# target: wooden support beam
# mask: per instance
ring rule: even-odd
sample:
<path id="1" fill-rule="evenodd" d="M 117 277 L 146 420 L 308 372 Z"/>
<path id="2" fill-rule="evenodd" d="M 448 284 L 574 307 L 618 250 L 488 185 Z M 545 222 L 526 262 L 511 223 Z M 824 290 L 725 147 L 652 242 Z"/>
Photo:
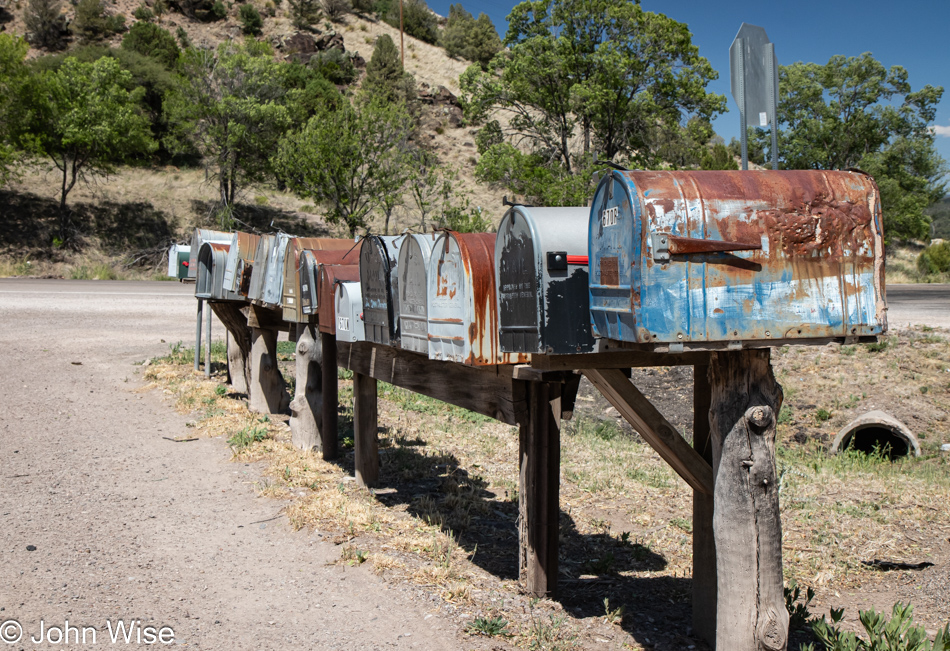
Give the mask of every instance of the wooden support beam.
<path id="1" fill-rule="evenodd" d="M 524 393 L 524 383 L 513 379 L 511 366 L 476 367 L 431 360 L 426 356 L 396 348 L 365 342 L 348 343 L 338 342 L 338 362 L 340 366 L 361 374 L 474 411 L 512 425 L 523 422 L 527 415 L 527 404 Z"/>
<path id="2" fill-rule="evenodd" d="M 251 331 L 247 323 L 246 304 L 242 302 L 221 302 L 215 301 L 208 304 L 227 330 L 230 337 L 228 344 L 228 360 L 232 386 L 235 392 L 242 393 L 247 393 L 250 380 Z"/>
<path id="3" fill-rule="evenodd" d="M 324 460 L 335 460 L 338 455 L 338 400 L 337 341 L 335 335 L 328 333 L 320 332 L 323 359 L 322 372 L 322 388 L 323 392 L 322 413 L 322 452 Z"/>
<path id="4" fill-rule="evenodd" d="M 291 416 L 289 423 L 292 435 L 292 443 L 296 448 L 306 451 L 322 451 L 322 440 L 321 436 L 323 407 L 322 351 L 320 341 L 315 335 L 316 328 L 305 324 L 297 337 L 296 352 L 296 372 L 295 395 L 290 404 Z"/>
<path id="5" fill-rule="evenodd" d="M 519 509 L 519 574 L 529 594 L 539 597 L 555 597 L 557 592 L 559 525 L 559 495 L 561 384 L 552 382 L 527 382 L 525 387 L 529 408 L 529 418 L 519 429 L 520 468 Z"/>
<path id="6" fill-rule="evenodd" d="M 531 355 L 531 367 L 540 370 L 549 371 L 602 368 L 614 369 L 619 368 L 675 366 L 707 363 L 710 352 L 659 353 L 640 351 L 619 350 L 610 352 L 567 355 Z"/>
<path id="7" fill-rule="evenodd" d="M 283 320 L 283 315 L 280 309 L 272 309 L 253 304 L 248 304 L 247 320 L 249 327 L 263 329 L 271 329 L 290 332 L 291 324 Z"/>
<path id="8" fill-rule="evenodd" d="M 359 486 L 366 487 L 374 487 L 378 484 L 379 468 L 378 439 L 377 380 L 361 373 L 354 373 L 353 380 L 354 408 L 355 477 Z"/>
<path id="9" fill-rule="evenodd" d="M 692 593 L 693 621 L 694 632 L 711 646 L 715 645 L 716 631 L 717 580 L 715 543 L 713 531 L 713 495 L 694 490 L 693 497 Z M 694 370 L 693 395 L 693 448 L 711 467 L 712 461 L 712 451 L 709 431 L 710 387 L 708 377 L 709 365 L 695 365 Z"/>
<path id="10" fill-rule="evenodd" d="M 718 576 L 716 649 L 735 651 L 782 651 L 786 650 L 789 618 L 784 602 L 782 566 L 781 529 L 775 459 L 775 421 L 782 404 L 782 392 L 772 373 L 768 350 L 748 350 L 713 354 L 710 359 L 709 378 L 711 389 L 710 430 L 715 478 L 713 529 L 714 533 Z"/>
<path id="11" fill-rule="evenodd" d="M 712 469 L 700 455 L 691 447 L 668 421 L 624 375 L 620 369 L 595 369 L 581 371 L 591 382 L 636 430 L 693 489 L 709 494 L 713 493 Z"/>
<path id="12" fill-rule="evenodd" d="M 277 363 L 277 331 L 272 329 L 251 328 L 251 353 L 250 358 L 251 376 L 248 388 L 248 408 L 253 412 L 269 414 L 286 413 L 290 400 L 286 385 Z"/>

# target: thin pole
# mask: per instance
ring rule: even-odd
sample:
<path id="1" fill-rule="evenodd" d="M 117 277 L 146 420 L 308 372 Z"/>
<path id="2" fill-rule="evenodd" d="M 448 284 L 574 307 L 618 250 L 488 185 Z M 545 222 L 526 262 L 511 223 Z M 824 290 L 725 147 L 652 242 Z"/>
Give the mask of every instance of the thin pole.
<path id="1" fill-rule="evenodd" d="M 400 38 L 401 60 L 401 64 L 404 70 L 404 41 L 403 18 L 403 0 L 400 0 Z"/>
<path id="2" fill-rule="evenodd" d="M 738 75 L 740 120 L 741 136 L 741 156 L 742 170 L 748 170 L 748 143 L 745 89 L 744 77 L 745 49 L 744 39 L 737 39 L 738 45 Z"/>
<path id="3" fill-rule="evenodd" d="M 769 80 L 769 108 L 771 112 L 771 132 L 772 170 L 778 170 L 777 145 L 777 99 L 778 89 L 775 80 L 775 65 L 776 61 L 774 51 L 774 44 L 770 43 L 766 45 L 767 68 L 767 72 Z"/>
<path id="4" fill-rule="evenodd" d="M 199 298 L 197 308 L 196 331 L 196 335 L 194 357 L 194 370 L 198 371 L 200 367 L 200 359 L 201 339 L 203 315 L 203 299 Z"/>
<path id="5" fill-rule="evenodd" d="M 205 311 L 206 325 L 206 339 L 205 362 L 205 377 L 210 380 L 211 374 L 211 354 L 212 332 L 212 311 L 210 308 L 210 304 L 208 304 Z"/>

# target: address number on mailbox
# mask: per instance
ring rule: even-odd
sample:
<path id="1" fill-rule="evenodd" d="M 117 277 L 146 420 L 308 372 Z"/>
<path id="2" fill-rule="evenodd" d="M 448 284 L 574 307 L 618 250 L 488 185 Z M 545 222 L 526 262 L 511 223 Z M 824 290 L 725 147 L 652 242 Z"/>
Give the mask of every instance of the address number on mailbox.
<path id="1" fill-rule="evenodd" d="M 617 225 L 619 213 L 619 206 L 615 206 L 613 207 L 604 209 L 602 212 L 602 225 L 606 227 Z"/>

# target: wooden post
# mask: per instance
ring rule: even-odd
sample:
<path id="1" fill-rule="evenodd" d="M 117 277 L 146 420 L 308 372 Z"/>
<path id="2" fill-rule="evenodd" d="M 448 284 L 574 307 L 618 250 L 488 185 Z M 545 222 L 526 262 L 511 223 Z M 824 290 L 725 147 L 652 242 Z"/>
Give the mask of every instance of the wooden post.
<path id="1" fill-rule="evenodd" d="M 714 505 L 713 528 L 717 562 L 718 590 L 716 648 L 723 651 L 782 651 L 786 650 L 789 619 L 783 596 L 781 529 L 775 462 L 775 421 L 782 402 L 782 392 L 772 373 L 769 350 L 745 350 L 711 354 L 709 378 L 711 388 L 710 433 L 712 444 L 714 479 Z"/>
<path id="2" fill-rule="evenodd" d="M 295 395 L 290 404 L 291 416 L 289 423 L 292 434 L 292 443 L 296 448 L 307 451 L 320 451 L 322 447 L 321 433 L 323 408 L 322 380 L 322 353 L 320 343 L 315 338 L 315 327 L 306 324 L 297 336 L 296 355 L 296 376 Z"/>
<path id="3" fill-rule="evenodd" d="M 716 620 L 717 584 L 715 543 L 713 531 L 713 495 L 694 489 L 693 494 L 692 596 L 693 616 L 693 627 L 695 634 L 713 646 L 716 640 Z M 693 401 L 694 416 L 693 425 L 693 447 L 707 463 L 712 464 L 712 453 L 709 431 L 710 387 L 708 376 L 709 369 L 708 364 L 696 364 L 694 368 Z"/>
<path id="4" fill-rule="evenodd" d="M 229 371 L 233 390 L 238 393 L 247 393 L 250 380 L 250 372 L 251 334 L 247 322 L 247 317 L 242 310 L 242 304 L 234 302 L 215 302 L 210 305 L 215 314 L 225 327 L 228 333 L 228 357 Z"/>
<path id="5" fill-rule="evenodd" d="M 248 407 L 251 411 L 261 413 L 285 413 L 289 404 L 289 396 L 286 389 L 286 384 L 277 366 L 277 330 L 269 328 L 251 328 L 251 375 L 248 391 Z"/>
<path id="6" fill-rule="evenodd" d="M 323 394 L 322 411 L 322 451 L 324 460 L 332 460 L 337 458 L 338 452 L 338 375 L 337 344 L 335 335 L 321 332 L 321 346 L 323 359 L 322 370 L 322 390 Z"/>
<path id="7" fill-rule="evenodd" d="M 557 592 L 559 525 L 559 487 L 561 388 L 560 383 L 538 382 L 527 382 L 528 418 L 519 428 L 520 469 L 519 508 L 519 574 L 529 594 L 540 597 L 554 597 Z"/>
<path id="8" fill-rule="evenodd" d="M 378 443 L 377 431 L 378 423 L 377 398 L 377 380 L 359 373 L 353 374 L 354 413 L 355 474 L 358 485 L 364 487 L 374 487 L 378 484 L 379 466 Z"/>

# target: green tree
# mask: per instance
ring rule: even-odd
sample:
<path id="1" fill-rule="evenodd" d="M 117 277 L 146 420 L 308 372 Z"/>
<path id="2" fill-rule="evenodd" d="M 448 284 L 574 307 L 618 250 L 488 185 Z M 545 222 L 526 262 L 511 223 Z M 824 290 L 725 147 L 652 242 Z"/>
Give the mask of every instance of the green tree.
<path id="1" fill-rule="evenodd" d="M 62 12 L 62 2 L 58 0 L 28 0 L 24 17 L 27 41 L 35 47 L 56 50 L 64 47 L 69 34 L 66 16 Z"/>
<path id="2" fill-rule="evenodd" d="M 121 48 L 154 58 L 167 68 L 171 69 L 176 65 L 180 54 L 180 50 L 173 36 L 166 30 L 151 22 L 139 21 L 132 25 L 128 33 L 124 36 Z"/>
<path id="3" fill-rule="evenodd" d="M 132 76 L 113 59 L 106 57 L 91 63 L 85 63 L 71 57 L 66 59 L 58 70 L 37 75 L 29 91 L 32 108 L 28 129 L 37 151 L 51 159 L 61 173 L 59 240 L 64 244 L 74 242 L 75 233 L 67 203 L 67 196 L 77 183 L 85 180 L 91 175 L 108 175 L 114 172 L 116 164 L 153 150 L 156 144 L 150 135 L 148 121 L 139 108 L 139 91 L 127 91 Z"/>
<path id="4" fill-rule="evenodd" d="M 442 169 L 434 152 L 418 146 L 410 152 L 410 178 L 409 185 L 410 195 L 414 205 L 420 216 L 420 232 L 427 233 L 427 218 L 436 208 L 441 185 Z"/>
<path id="5" fill-rule="evenodd" d="M 366 66 L 366 75 L 362 84 L 362 89 L 365 95 L 372 99 L 377 99 L 390 103 L 399 102 L 404 103 L 414 96 L 414 83 L 411 76 L 404 72 L 399 52 L 390 35 L 384 34 L 378 37 L 370 60 Z"/>
<path id="6" fill-rule="evenodd" d="M 716 142 L 709 148 L 703 149 L 700 158 L 700 169 L 707 170 L 738 170 L 739 166 L 735 159 L 726 146 L 721 142 Z"/>
<path id="7" fill-rule="evenodd" d="M 23 111 L 27 108 L 21 100 L 23 89 L 29 78 L 29 70 L 24 62 L 28 49 L 26 41 L 19 37 L 4 33 L 0 35 L 0 186 L 4 186 L 15 176 L 17 167 L 22 157 L 17 151 L 20 145 L 21 128 L 24 117 Z"/>
<path id="8" fill-rule="evenodd" d="M 104 0 L 80 0 L 76 5 L 75 16 L 73 27 L 81 43 L 92 43 L 108 37 L 125 29 L 125 17 L 121 14 L 110 14 Z"/>
<path id="9" fill-rule="evenodd" d="M 253 4 L 242 4 L 239 10 L 239 20 L 242 26 L 242 31 L 245 35 L 254 36 L 260 35 L 263 25 L 263 20 L 259 12 Z"/>
<path id="10" fill-rule="evenodd" d="M 459 4 L 450 5 L 449 14 L 441 41 L 448 54 L 453 57 L 460 57 L 480 64 L 483 69 L 487 69 L 489 62 L 501 48 L 501 41 L 489 17 L 482 12 L 477 20 Z"/>
<path id="11" fill-rule="evenodd" d="M 319 19 L 320 10 L 318 0 L 289 0 L 291 17 L 291 21 L 294 27 L 301 30 L 307 29 L 315 22 Z"/>
<path id="12" fill-rule="evenodd" d="M 289 133 L 280 143 L 275 162 L 279 174 L 295 194 L 325 205 L 328 209 L 328 220 L 334 224 L 343 224 L 353 236 L 360 228 L 366 228 L 368 215 L 381 205 L 381 200 L 394 159 L 402 155 L 413 127 L 411 118 L 402 106 L 383 102 L 377 99 L 356 108 L 345 101 L 338 110 L 324 109 L 313 116 L 302 130 Z"/>
<path id="13" fill-rule="evenodd" d="M 943 196 L 946 187 L 942 179 L 946 171 L 945 161 L 936 153 L 933 133 L 929 130 L 944 89 L 928 85 L 915 92 L 911 90 L 907 71 L 901 66 L 886 68 L 868 52 L 858 57 L 833 56 L 827 64 L 799 63 L 780 67 L 780 99 L 778 110 L 780 166 L 786 169 L 836 169 L 861 168 L 874 176 L 881 190 L 885 230 L 888 237 L 921 238 L 929 236 L 929 220 L 922 211 Z"/>
<path id="14" fill-rule="evenodd" d="M 530 151 L 547 151 L 567 173 L 574 173 L 574 158 L 589 155 L 595 150 L 608 159 L 623 155 L 642 168 L 663 165 L 665 153 L 689 149 L 702 129 L 711 137 L 710 120 L 725 109 L 725 97 L 705 92 L 707 84 L 719 76 L 692 43 L 688 27 L 663 15 L 644 11 L 638 4 L 627 0 L 592 0 L 583 4 L 566 0 L 540 0 L 518 4 L 510 15 L 505 43 L 510 49 L 496 56 L 491 65 L 499 72 L 486 73 L 473 66 L 460 79 L 467 111 L 475 121 L 499 111 L 509 115 L 509 135 Z"/>
<path id="15" fill-rule="evenodd" d="M 166 99 L 165 110 L 169 123 L 174 126 L 171 143 L 181 151 L 194 144 L 211 165 L 217 182 L 222 226 L 228 226 L 231 212 L 241 185 L 263 179 L 271 173 L 269 158 L 280 138 L 292 125 L 296 108 L 294 104 L 305 91 L 298 89 L 291 93 L 290 85 L 304 83 L 304 77 L 290 83 L 287 75 L 302 68 L 276 62 L 266 45 L 250 41 L 245 44 L 223 43 L 215 51 L 188 49 L 182 55 L 182 73 L 174 90 Z"/>
<path id="16" fill-rule="evenodd" d="M 479 160 L 476 167 L 476 178 L 486 183 L 499 185 L 520 196 L 529 204 L 548 206 L 583 206 L 593 193 L 594 185 L 593 174 L 601 169 L 595 166 L 590 156 L 582 156 L 575 160 L 574 170 L 568 170 L 557 161 L 538 153 L 525 153 L 509 143 L 492 145 Z"/>

